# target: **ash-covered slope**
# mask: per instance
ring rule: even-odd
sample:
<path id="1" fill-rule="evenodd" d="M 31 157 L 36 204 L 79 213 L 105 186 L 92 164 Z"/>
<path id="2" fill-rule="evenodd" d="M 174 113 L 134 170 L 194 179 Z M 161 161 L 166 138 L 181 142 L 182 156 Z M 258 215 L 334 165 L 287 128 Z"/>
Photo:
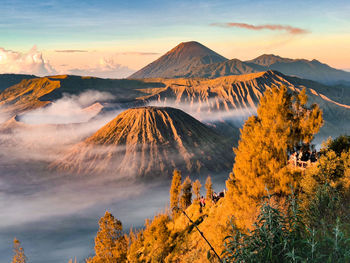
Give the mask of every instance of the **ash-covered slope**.
<path id="1" fill-rule="evenodd" d="M 183 78 L 171 79 L 152 79 L 148 81 L 162 81 L 166 87 L 159 88 L 147 89 L 143 90 L 144 93 L 149 93 L 150 95 L 139 98 L 148 101 L 156 101 L 160 103 L 173 103 L 178 104 L 187 103 L 190 107 L 194 107 L 196 111 L 204 110 L 213 111 L 226 111 L 232 109 L 237 109 L 256 108 L 258 103 L 264 92 L 274 86 L 279 86 L 284 85 L 294 87 L 294 85 L 287 80 L 284 75 L 278 72 L 271 71 L 263 72 L 242 75 L 228 76 L 212 79 L 187 79 Z"/>
<path id="2" fill-rule="evenodd" d="M 124 176 L 129 175 L 147 177 L 159 176 L 168 177 L 176 167 L 186 173 L 193 173 L 229 171 L 233 160 L 232 147 L 227 139 L 218 134 L 208 127 L 182 111 L 178 109 L 167 107 L 142 107 L 127 110 L 120 114 L 113 120 L 103 127 L 92 136 L 74 147 L 61 159 L 50 166 L 54 168 L 76 174 L 113 173 L 117 176 Z"/>
<path id="3" fill-rule="evenodd" d="M 185 42 L 181 43 L 177 46 L 165 54 L 155 61 L 133 74 L 129 78 L 137 79 L 148 78 L 156 78 L 160 77 L 167 78 L 171 78 L 182 77 L 195 68 L 204 65 L 226 61 L 227 59 L 212 50 L 197 42 L 192 41 L 190 42 Z"/>

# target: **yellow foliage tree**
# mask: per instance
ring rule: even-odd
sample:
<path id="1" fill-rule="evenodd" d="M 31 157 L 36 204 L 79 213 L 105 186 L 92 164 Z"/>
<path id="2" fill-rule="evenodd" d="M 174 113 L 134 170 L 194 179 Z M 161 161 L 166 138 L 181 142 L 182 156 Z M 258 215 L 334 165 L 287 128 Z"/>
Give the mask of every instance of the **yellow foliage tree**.
<path id="1" fill-rule="evenodd" d="M 113 263 L 126 262 L 127 244 L 126 240 L 122 232 L 122 223 L 111 214 L 110 212 L 106 211 L 105 215 L 99 220 L 99 229 L 97 234 L 95 238 L 95 256 L 86 262 L 93 263 Z"/>
<path id="2" fill-rule="evenodd" d="M 130 241 L 127 254 L 127 258 L 128 262 L 133 262 L 137 263 L 138 262 L 142 262 L 143 254 L 142 256 L 143 246 L 143 231 L 139 231 L 138 233 L 134 233 L 133 231 L 130 231 L 129 238 Z"/>
<path id="3" fill-rule="evenodd" d="M 212 181 L 210 176 L 208 176 L 206 180 L 205 186 L 206 190 L 206 199 L 208 200 L 212 200 L 213 192 Z"/>
<path id="4" fill-rule="evenodd" d="M 347 215 L 349 214 L 350 186 L 350 150 L 338 151 L 334 151 L 332 145 L 336 144 L 339 138 L 338 137 L 335 141 L 329 140 L 326 146 L 321 149 L 321 155 L 315 166 L 309 168 L 305 172 L 300 184 L 302 189 L 301 207 L 308 213 L 313 202 L 315 198 L 315 194 L 324 188 L 324 189 L 329 190 L 332 196 L 329 196 L 329 200 L 335 199 L 339 198 L 339 209 L 342 210 L 342 213 Z M 336 213 L 334 206 L 328 213 L 340 215 L 341 213 Z M 323 205 L 327 203 L 325 201 Z"/>
<path id="5" fill-rule="evenodd" d="M 170 208 L 173 213 L 173 216 L 176 215 L 177 211 L 176 209 L 179 207 L 179 203 L 181 191 L 181 173 L 179 170 L 175 169 L 173 173 L 172 184 L 171 183 L 170 194 Z"/>
<path id="6" fill-rule="evenodd" d="M 199 200 L 200 198 L 200 191 L 202 186 L 199 180 L 198 179 L 193 183 L 192 187 L 194 196 L 195 196 L 195 200 Z"/>
<path id="7" fill-rule="evenodd" d="M 181 192 L 180 205 L 181 209 L 185 210 L 187 207 L 191 205 L 192 201 L 192 183 L 189 177 L 187 176 L 184 181 L 181 187 Z"/>
<path id="8" fill-rule="evenodd" d="M 167 215 L 162 214 L 155 217 L 152 222 L 148 221 L 146 223 L 146 227 L 143 233 L 143 247 L 142 254 L 140 258 L 140 262 L 149 262 L 153 263 L 164 262 L 165 257 L 167 256 L 171 248 L 170 245 L 170 232 L 166 224 L 171 220 Z"/>
<path id="9" fill-rule="evenodd" d="M 264 96 L 261 99 L 260 104 L 257 110 L 257 116 L 250 117 L 245 123 L 241 133 L 241 137 L 237 148 L 233 149 L 236 155 L 232 173 L 226 183 L 228 190 L 228 200 L 235 207 L 233 208 L 237 222 L 241 222 L 243 226 L 250 226 L 256 209 L 256 205 L 260 203 L 262 197 L 267 194 L 267 190 L 276 197 L 284 196 L 290 192 L 292 186 L 296 187 L 296 181 L 294 176 L 287 168 L 288 154 L 292 152 L 299 146 L 303 144 L 309 144 L 322 125 L 323 121 L 321 111 L 317 105 L 307 106 L 307 97 L 304 89 L 298 94 L 291 94 L 284 85 L 280 89 L 274 88 L 265 92 Z"/>
<path id="10" fill-rule="evenodd" d="M 26 263 L 27 258 L 26 257 L 24 253 L 24 252 L 23 248 L 22 248 L 19 240 L 15 238 L 13 243 L 14 249 L 14 255 L 12 261 L 12 263 Z"/>

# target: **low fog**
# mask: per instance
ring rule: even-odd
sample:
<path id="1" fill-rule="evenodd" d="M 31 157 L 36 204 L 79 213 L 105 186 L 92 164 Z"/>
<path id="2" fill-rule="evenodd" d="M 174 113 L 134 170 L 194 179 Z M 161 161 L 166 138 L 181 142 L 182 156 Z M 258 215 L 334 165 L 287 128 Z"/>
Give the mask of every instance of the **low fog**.
<path id="1" fill-rule="evenodd" d="M 171 100 L 167 99 L 162 101 L 152 101 L 147 104 L 151 106 L 172 107 L 180 109 L 194 117 L 202 122 L 207 123 L 211 123 L 227 121 L 236 124 L 239 128 L 249 116 L 256 114 L 256 108 L 246 107 L 248 108 L 239 108 L 235 109 L 230 106 L 223 104 L 216 99 L 212 98 L 207 101 L 197 102 L 180 102 L 175 100 Z"/>
<path id="2" fill-rule="evenodd" d="M 86 122 L 97 115 L 103 108 L 102 103 L 109 100 L 113 99 L 115 97 L 111 94 L 106 92 L 101 92 L 90 90 L 77 95 L 63 94 L 62 98 L 49 104 L 48 106 L 31 111 L 21 116 L 20 117 L 20 121 L 29 124 L 60 124 L 79 123 Z"/>
<path id="3" fill-rule="evenodd" d="M 2 212 L 0 216 L 0 249 L 1 259 L 5 262 L 10 262 L 12 251 L 12 241 L 15 236 L 21 241 L 30 262 L 68 262 L 69 258 L 76 257 L 81 262 L 93 252 L 94 237 L 98 229 L 98 220 L 107 209 L 123 222 L 125 232 L 131 227 L 141 227 L 146 218 L 152 218 L 156 213 L 165 209 L 168 203 L 170 182 L 162 180 L 154 180 L 148 183 L 122 174 L 108 173 L 93 175 L 63 173 L 48 169 L 48 165 L 62 157 L 62 154 L 93 134 L 104 125 L 113 119 L 123 110 L 116 105 L 115 110 L 111 109 L 105 110 L 106 102 L 113 98 L 112 94 L 89 91 L 76 96 L 67 95 L 43 108 L 28 112 L 8 121 L 11 116 L 4 117 L 0 129 L 0 208 Z M 202 105 L 168 103 L 150 102 L 150 105 L 178 107 L 201 121 L 211 123 L 230 120 L 240 125 L 256 109 L 217 111 Z M 216 192 L 223 190 L 226 174 L 212 175 Z M 203 186 L 205 178 L 201 178 Z"/>

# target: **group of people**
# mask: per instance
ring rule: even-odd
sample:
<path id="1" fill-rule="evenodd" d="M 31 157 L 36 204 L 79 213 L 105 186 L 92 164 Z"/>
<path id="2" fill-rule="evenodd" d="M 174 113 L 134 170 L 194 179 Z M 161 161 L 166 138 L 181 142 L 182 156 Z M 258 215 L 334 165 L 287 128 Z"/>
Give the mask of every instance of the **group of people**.
<path id="1" fill-rule="evenodd" d="M 223 197 L 225 196 L 225 190 L 221 191 L 223 192 L 217 193 L 215 191 L 212 195 L 211 200 L 212 201 L 215 203 Z M 202 196 L 201 197 L 199 200 L 200 205 L 201 207 L 205 207 L 206 203 L 206 199 Z"/>
<path id="2" fill-rule="evenodd" d="M 318 158 L 317 153 L 315 149 L 311 150 L 307 148 L 303 148 L 303 149 L 298 150 L 291 154 L 289 159 L 289 163 L 297 167 L 300 167 L 305 168 L 311 164 L 312 163 L 316 162 Z"/>

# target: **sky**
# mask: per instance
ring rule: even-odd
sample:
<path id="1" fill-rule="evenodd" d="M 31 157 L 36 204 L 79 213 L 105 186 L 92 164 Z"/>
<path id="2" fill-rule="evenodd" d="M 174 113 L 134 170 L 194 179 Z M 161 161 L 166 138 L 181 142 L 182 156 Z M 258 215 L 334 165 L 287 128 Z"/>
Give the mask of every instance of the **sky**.
<path id="1" fill-rule="evenodd" d="M 239 0 L 198 0 L 194 1 L 174 0 L 138 0 L 134 1 L 104 0 L 83 0 L 77 1 L 69 0 L 0 0 L 0 73 L 26 73 L 39 75 L 70 74 L 120 78 L 125 77 L 156 59 L 181 42 L 196 40 L 229 59 L 236 58 L 243 60 L 252 59 L 263 54 L 274 54 L 291 58 L 317 59 L 335 68 L 350 69 L 350 0 L 344 0 L 296 0 L 292 1 L 254 0 L 247 1 Z"/>

